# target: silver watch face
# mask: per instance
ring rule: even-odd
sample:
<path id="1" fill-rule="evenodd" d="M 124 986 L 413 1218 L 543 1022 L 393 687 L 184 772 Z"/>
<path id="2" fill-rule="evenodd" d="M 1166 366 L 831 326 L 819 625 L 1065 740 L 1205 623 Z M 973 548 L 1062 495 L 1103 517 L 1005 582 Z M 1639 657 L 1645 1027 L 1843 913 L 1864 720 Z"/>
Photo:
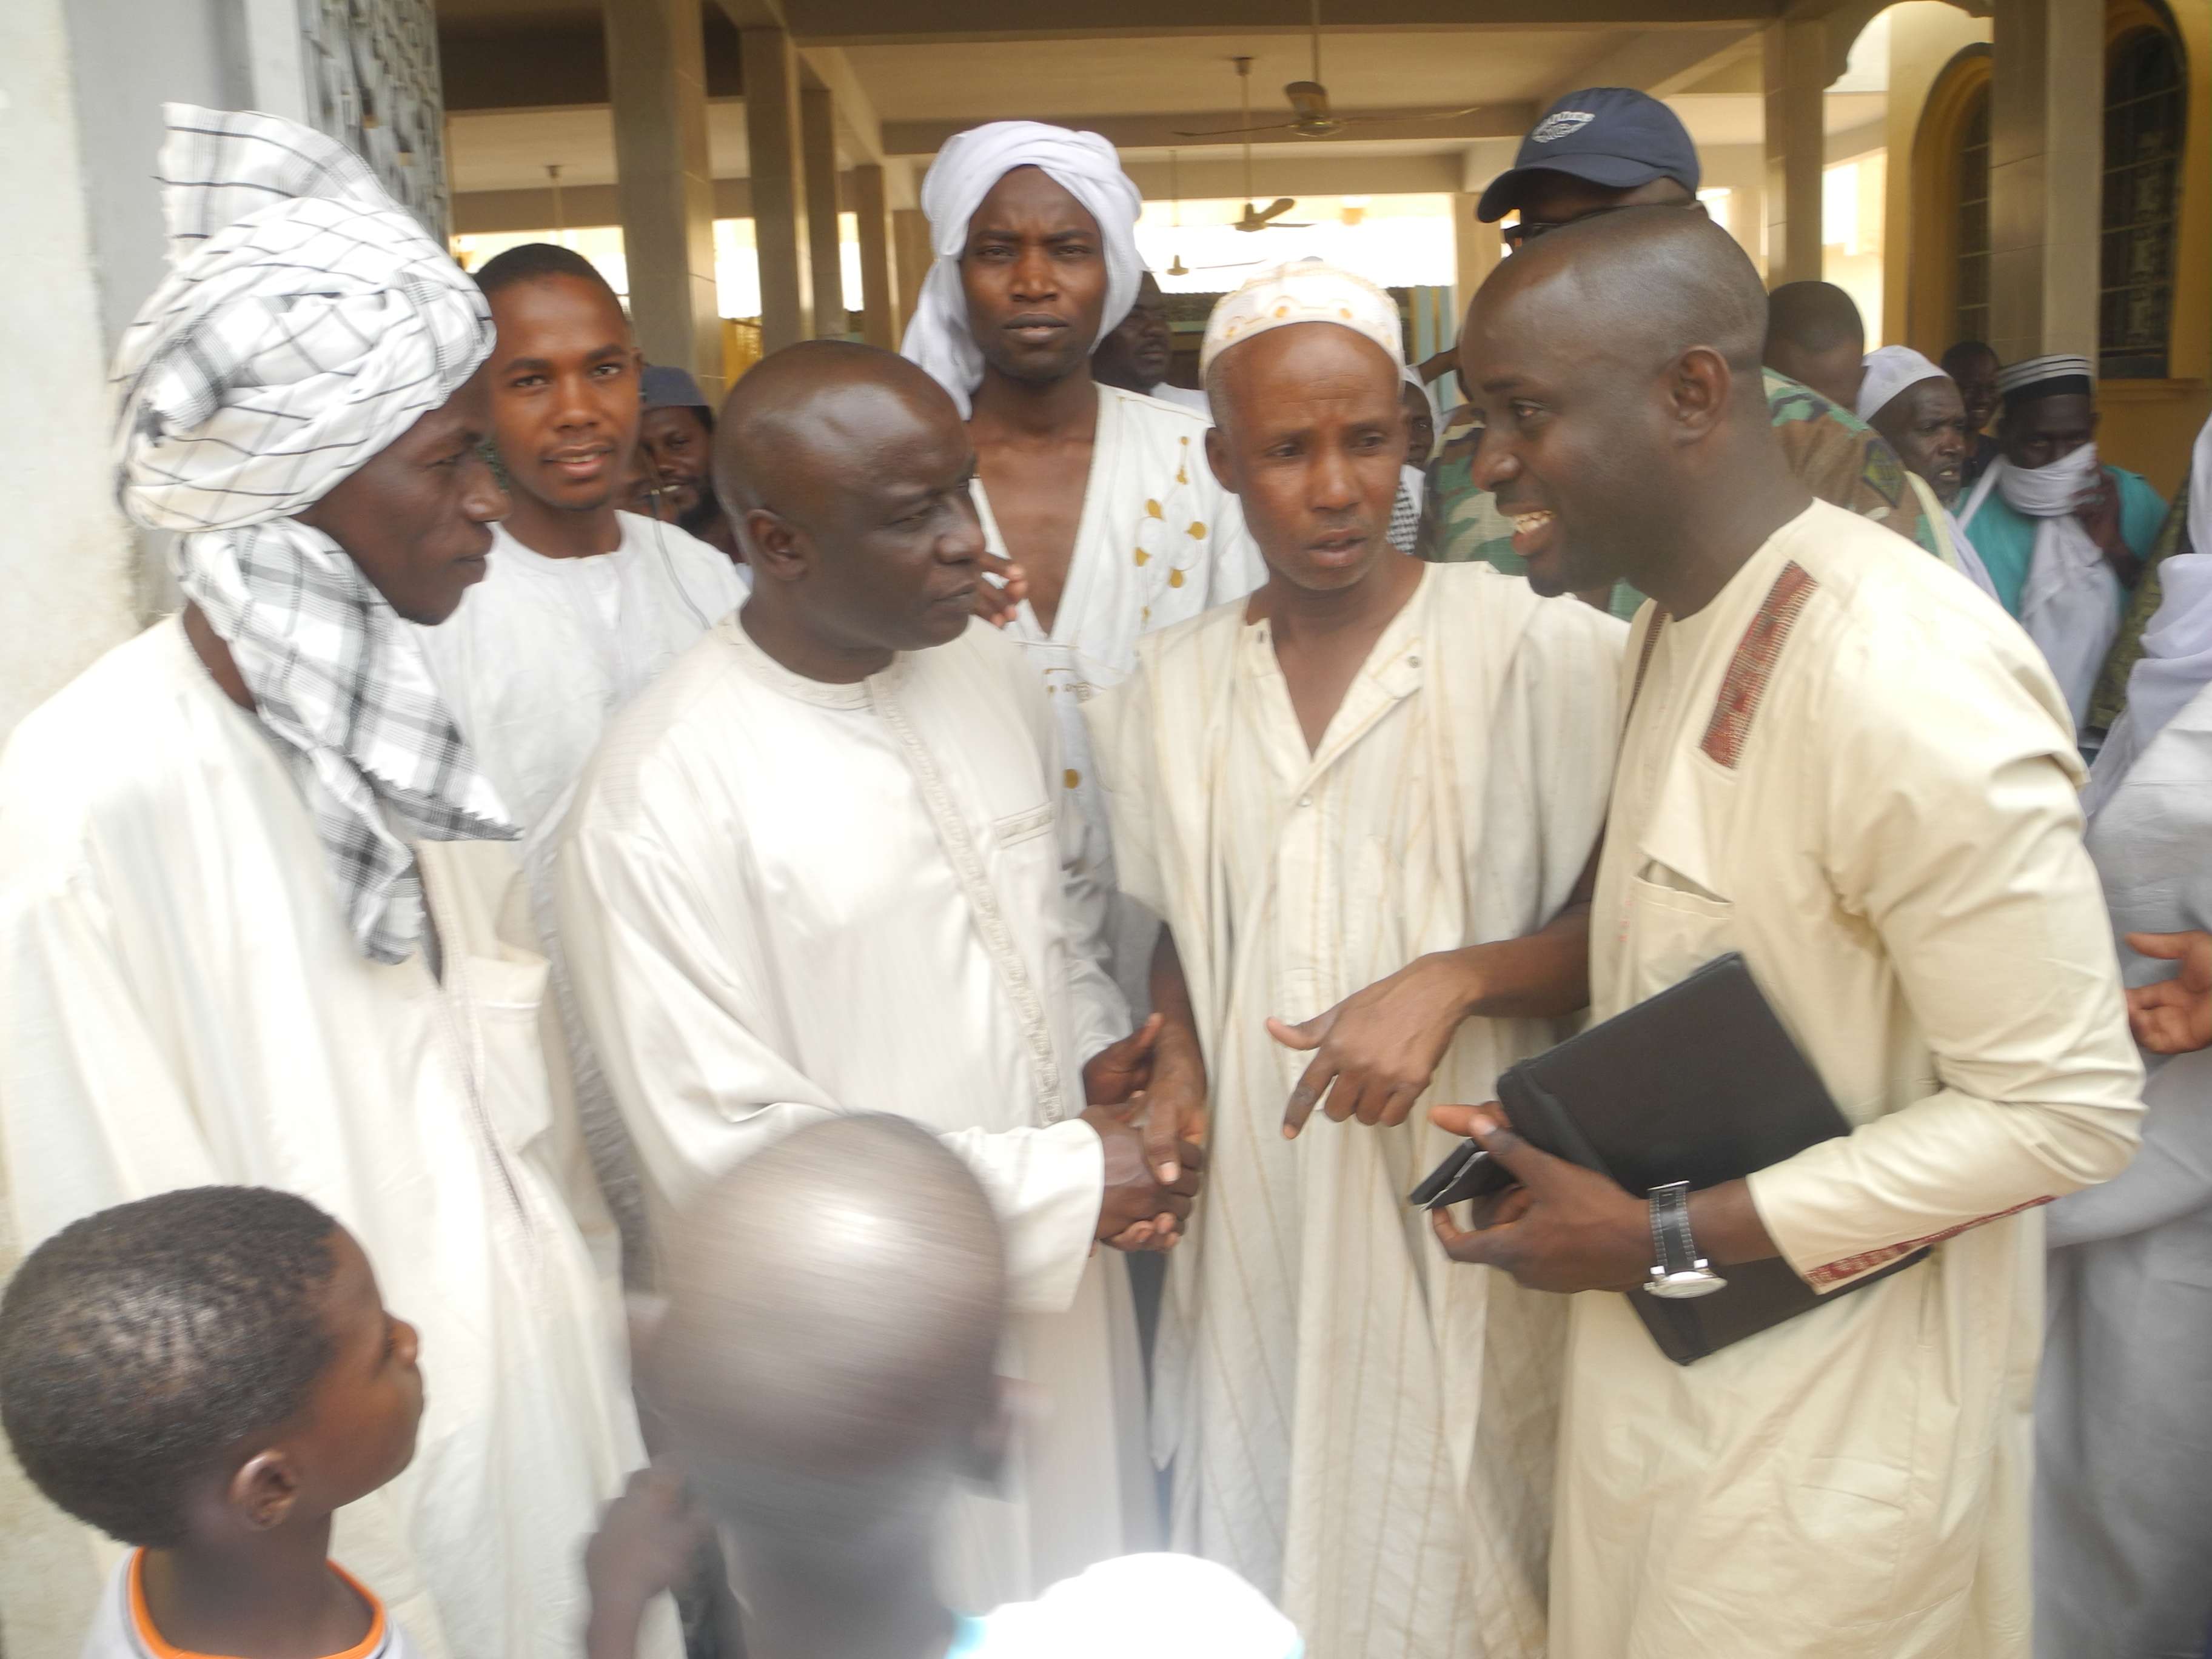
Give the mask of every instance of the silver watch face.
<path id="1" fill-rule="evenodd" d="M 1643 1286 L 1651 1295 L 1669 1299 L 1686 1299 L 1705 1296 L 1724 1288 L 1727 1280 L 1707 1268 L 1679 1271 L 1655 1276 Z"/>

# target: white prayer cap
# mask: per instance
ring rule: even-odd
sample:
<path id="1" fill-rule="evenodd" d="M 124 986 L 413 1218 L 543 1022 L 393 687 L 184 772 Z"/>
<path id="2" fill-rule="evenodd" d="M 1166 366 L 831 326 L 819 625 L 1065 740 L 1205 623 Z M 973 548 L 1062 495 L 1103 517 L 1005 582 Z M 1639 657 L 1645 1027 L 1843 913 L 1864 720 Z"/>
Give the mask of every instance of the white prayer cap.
<path id="1" fill-rule="evenodd" d="M 1906 389 L 1928 379 L 1948 379 L 1944 370 L 1917 351 L 1905 346 L 1885 346 L 1866 355 L 1863 360 L 1864 371 L 1856 400 L 1856 412 L 1860 419 L 1870 421 L 1875 414 Z"/>
<path id="2" fill-rule="evenodd" d="M 455 392 L 491 351 L 495 331 L 484 296 L 422 226 L 389 197 L 365 161 L 334 139 L 280 118 L 169 104 L 159 164 L 172 270 L 123 336 L 115 368 L 121 506 L 131 519 L 152 527 L 185 531 L 235 528 L 289 517 L 320 498 Z"/>
<path id="3" fill-rule="evenodd" d="M 2001 368 L 1997 379 L 1998 394 L 2008 403 L 2032 392 L 2044 396 L 2073 392 L 2088 396 L 2094 390 L 2094 375 L 2092 364 L 2085 356 L 2059 354 L 2033 358 Z"/>
<path id="4" fill-rule="evenodd" d="M 969 329 L 959 268 L 970 220 L 987 195 L 1009 171 L 1035 166 L 1073 196 L 1098 223 L 1107 265 L 1108 289 L 1095 347 L 1125 319 L 1135 301 L 1144 270 L 1133 234 L 1143 200 L 1110 143 L 1099 135 L 1031 121 L 1000 121 L 957 133 L 940 149 L 922 184 L 920 204 L 930 224 L 934 257 L 900 350 L 943 385 L 964 417 L 970 414 L 970 395 L 982 380 L 984 362 Z"/>
<path id="5" fill-rule="evenodd" d="M 1301 323 L 1325 323 L 1347 328 L 1382 346 L 1396 370 L 1404 371 L 1403 325 L 1397 307 L 1387 293 L 1363 277 L 1315 259 L 1287 264 L 1251 279 L 1215 304 L 1205 331 L 1199 365 L 1201 381 L 1222 353 L 1238 343 L 1278 327 Z"/>
<path id="6" fill-rule="evenodd" d="M 1053 1653 L 1061 1659 L 1116 1659 L 1153 1644 L 1163 1629 L 1175 1632 L 1174 1650 L 1221 1659 L 1302 1659 L 1305 1646 L 1292 1622 L 1231 1569 L 1193 1556 L 1147 1553 L 1110 1559 L 1052 1585 L 1035 1601 L 1004 1605 L 989 1617 L 990 1651 Z"/>

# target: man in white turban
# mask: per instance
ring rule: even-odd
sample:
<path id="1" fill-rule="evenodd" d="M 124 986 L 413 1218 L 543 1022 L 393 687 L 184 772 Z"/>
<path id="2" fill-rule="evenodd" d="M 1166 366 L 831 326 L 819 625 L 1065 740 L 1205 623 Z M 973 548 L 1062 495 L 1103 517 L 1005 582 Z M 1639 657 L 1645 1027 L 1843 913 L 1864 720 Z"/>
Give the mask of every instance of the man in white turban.
<path id="1" fill-rule="evenodd" d="M 1219 424 L 1206 441 L 1210 469 L 1238 495 L 1271 574 L 1257 592 L 1139 643 L 1136 672 L 1088 708 L 1125 890 L 1167 921 L 1151 990 L 1164 1019 L 1150 1093 L 1152 1111 L 1210 1120 L 1208 1188 L 1175 1256 L 1156 1361 L 1155 1452 L 1173 1460 L 1174 1545 L 1227 1564 L 1279 1599 L 1320 1659 L 1534 1659 L 1542 1653 L 1552 1435 L 1565 1316 L 1498 1275 L 1455 1275 L 1403 1198 L 1449 1144 L 1415 1105 L 1490 1099 L 1497 1072 L 1554 1040 L 1553 1019 L 1580 1006 L 1589 917 L 1580 880 L 1596 840 L 1610 782 L 1622 624 L 1570 598 L 1546 600 L 1485 564 L 1428 565 L 1387 538 L 1406 444 L 1399 316 L 1388 296 L 1356 276 L 1313 263 L 1268 272 L 1218 304 L 1201 359 Z"/>
<path id="2" fill-rule="evenodd" d="M 1046 680 L 1061 729 L 1066 787 L 1073 793 L 1091 843 L 1092 875 L 1113 886 L 1103 806 L 1096 788 L 1079 704 L 1129 673 L 1139 635 L 1250 591 L 1263 574 L 1235 501 L 1202 464 L 1205 416 L 1095 381 L 1091 355 L 1136 301 L 1144 270 L 1133 237 L 1142 200 L 1104 138 L 1034 122 L 994 122 L 955 136 L 934 160 L 921 191 L 936 253 L 902 351 L 939 380 L 968 420 L 979 464 L 974 493 L 991 554 L 1018 564 L 1027 593 L 1007 625 Z M 1109 921 L 1109 965 L 1126 993 L 1140 998 L 1157 922 L 1118 897 Z"/>
<path id="3" fill-rule="evenodd" d="M 1969 540 L 1949 511 L 1962 491 L 1964 467 L 1970 453 L 1966 410 L 1960 389 L 1945 371 L 1913 349 L 1896 345 L 1879 348 L 1864 357 L 1855 412 L 1892 445 L 1906 468 L 1907 482 L 1936 535 L 1938 554 L 1995 599 L 1996 588 Z"/>
<path id="4" fill-rule="evenodd" d="M 340 1218 L 365 1247 L 392 1307 L 420 1329 L 429 1385 L 418 1455 L 405 1474 L 339 1515 L 333 1549 L 429 1655 L 543 1659 L 574 1652 L 586 1611 L 580 1548 L 641 1451 L 621 1357 L 611 1230 L 582 1155 L 558 1039 L 539 1007 L 546 967 L 532 942 L 507 817 L 433 686 L 408 627 L 442 622 L 478 580 L 506 500 L 483 459 L 492 323 L 477 289 L 337 142 L 276 118 L 171 105 L 161 158 L 173 269 L 125 335 L 118 361 L 119 494 L 137 523 L 173 531 L 185 610 L 110 653 L 21 724 L 0 757 L 0 1122 L 19 1237 L 27 1245 L 94 1210 L 171 1188 L 240 1182 L 299 1191 Z M 658 1619 L 648 1646 L 673 1654 L 673 1619 Z"/>
<path id="5" fill-rule="evenodd" d="M 2049 356 L 2011 365 L 1997 377 L 2002 407 L 1996 432 L 2002 453 L 1966 496 L 1957 514 L 1990 575 L 2000 603 L 2019 620 L 2045 656 L 2078 726 L 2083 724 L 2100 670 L 2118 627 L 2122 609 L 2165 515 L 2165 503 L 2148 481 L 2131 472 L 2100 464 L 2094 443 L 2097 419 L 2091 364 L 2079 356 Z"/>

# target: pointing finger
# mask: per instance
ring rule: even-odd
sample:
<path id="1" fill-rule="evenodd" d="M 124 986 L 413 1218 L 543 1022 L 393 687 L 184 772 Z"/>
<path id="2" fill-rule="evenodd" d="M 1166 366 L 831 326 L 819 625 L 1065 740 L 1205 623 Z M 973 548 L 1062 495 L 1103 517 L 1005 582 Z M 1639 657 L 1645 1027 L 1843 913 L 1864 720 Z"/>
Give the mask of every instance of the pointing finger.
<path id="1" fill-rule="evenodd" d="M 1305 1068 L 1290 1096 L 1283 1123 L 1283 1132 L 1285 1139 L 1294 1139 L 1302 1131 L 1334 1073 L 1334 1062 L 1329 1056 L 1318 1057 Z"/>

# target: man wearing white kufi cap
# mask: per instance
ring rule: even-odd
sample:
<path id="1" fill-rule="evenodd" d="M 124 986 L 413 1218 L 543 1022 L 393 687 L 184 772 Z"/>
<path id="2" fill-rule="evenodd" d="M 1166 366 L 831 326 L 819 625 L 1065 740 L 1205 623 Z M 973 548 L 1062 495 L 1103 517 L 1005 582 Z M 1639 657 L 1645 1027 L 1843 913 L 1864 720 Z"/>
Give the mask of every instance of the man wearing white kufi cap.
<path id="1" fill-rule="evenodd" d="M 1996 430 L 2002 457 L 1984 473 L 1957 513 L 1991 579 L 2000 603 L 2017 618 L 2045 655 L 2078 726 L 2084 722 L 2095 682 L 2146 554 L 2164 518 L 2165 503 L 2145 479 L 2118 467 L 2100 466 L 2094 441 L 2097 423 L 2092 365 L 2085 356 L 2059 355 L 2031 359 L 2001 370 L 1997 387 L 2003 404 Z"/>
<path id="2" fill-rule="evenodd" d="M 186 609 L 106 655 L 20 725 L 0 757 L 0 1123 L 19 1237 L 28 1245 L 92 1211 L 167 1188 L 238 1182 L 296 1190 L 338 1217 L 364 1245 L 390 1305 L 420 1328 L 430 1381 L 417 1456 L 405 1474 L 340 1514 L 333 1549 L 429 1655 L 543 1659 L 573 1652 L 586 1612 L 580 1547 L 642 1454 L 620 1352 L 611 1228 L 582 1155 L 557 1036 L 539 1016 L 545 965 L 531 939 L 506 807 L 478 771 L 403 623 L 442 622 L 478 579 L 505 498 L 482 459 L 492 323 L 477 289 L 342 145 L 289 122 L 171 105 L 161 157 L 173 269 L 125 336 L 117 365 L 120 499 L 137 523 L 180 532 L 175 562 Z M 651 1650 L 673 1655 L 673 1619 L 661 1617 Z"/>
<path id="3" fill-rule="evenodd" d="M 1249 591 L 1263 574 L 1235 502 L 1203 465 L 1204 415 L 1094 381 L 1091 355 L 1136 301 L 1144 270 L 1133 235 L 1142 200 L 1104 138 L 1036 122 L 993 122 L 955 136 L 935 158 L 921 191 L 936 254 L 901 350 L 944 386 L 969 422 L 979 462 L 974 493 L 991 554 L 1019 566 L 1023 599 L 1006 625 L 1046 680 L 1060 725 L 1066 775 L 1092 840 L 1095 874 L 1112 886 L 1110 858 L 1079 705 L 1130 672 L 1138 636 Z M 1133 998 L 1141 991 L 1157 924 L 1119 897 L 1107 923 L 1114 975 Z"/>
<path id="4" fill-rule="evenodd" d="M 1945 371 L 1914 349 L 1895 345 L 1879 348 L 1864 357 L 1855 411 L 1893 446 L 1905 466 L 1908 482 L 1936 535 L 1938 555 L 1995 599 L 1996 588 L 1966 536 L 1949 511 L 1962 490 L 1963 468 L 1970 452 L 1961 390 Z"/>
<path id="5" fill-rule="evenodd" d="M 1487 1100 L 1498 1072 L 1553 1040 L 1552 1019 L 1579 1005 L 1588 926 L 1581 883 L 1601 823 L 1610 777 L 1621 624 L 1571 599 L 1546 600 L 1484 564 L 1425 565 L 1387 540 L 1405 442 L 1401 321 L 1389 297 L 1355 275 L 1309 263 L 1268 272 L 1220 302 L 1201 359 L 1218 424 L 1206 442 L 1212 472 L 1238 495 L 1271 574 L 1259 592 L 1141 641 L 1132 678 L 1088 707 L 1125 890 L 1168 921 L 1151 990 L 1164 1016 L 1150 1094 L 1153 1110 L 1210 1117 L 1208 1189 L 1175 1257 L 1155 1370 L 1155 1454 L 1174 1460 L 1174 1545 L 1225 1562 L 1279 1599 L 1320 1659 L 1531 1659 L 1543 1651 L 1553 1434 L 1565 1315 L 1498 1275 L 1455 1275 L 1403 1199 L 1449 1144 L 1416 1103 Z"/>

